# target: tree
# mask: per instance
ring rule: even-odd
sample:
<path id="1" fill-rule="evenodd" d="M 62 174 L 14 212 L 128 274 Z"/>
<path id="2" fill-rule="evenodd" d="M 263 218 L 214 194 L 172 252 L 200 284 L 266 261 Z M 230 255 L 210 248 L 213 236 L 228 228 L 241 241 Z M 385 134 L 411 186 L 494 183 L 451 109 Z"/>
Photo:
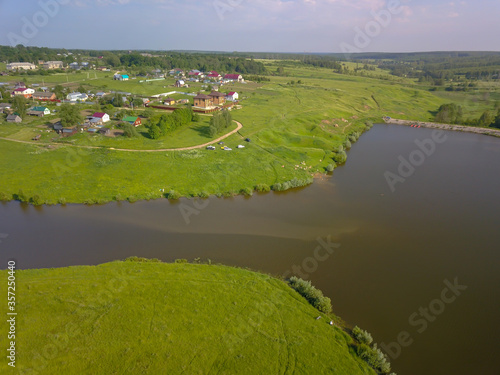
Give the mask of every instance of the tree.
<path id="1" fill-rule="evenodd" d="M 152 124 L 149 128 L 148 133 L 151 139 L 159 139 L 162 133 L 160 129 L 156 124 Z"/>
<path id="2" fill-rule="evenodd" d="M 22 96 L 17 95 L 14 99 L 13 102 L 13 106 L 14 112 L 18 114 L 23 119 L 26 115 L 26 103 L 27 103 L 26 99 Z"/>
<path id="3" fill-rule="evenodd" d="M 441 123 L 457 124 L 462 122 L 463 116 L 463 112 L 462 107 L 452 103 L 448 104 L 445 104 L 440 107 L 434 121 Z"/>
<path id="4" fill-rule="evenodd" d="M 499 128 L 500 130 L 500 109 L 496 117 L 494 122 L 491 125 L 492 127 Z"/>
<path id="5" fill-rule="evenodd" d="M 78 88 L 78 92 L 82 93 L 86 93 L 86 91 L 84 87 L 82 87 L 84 86 L 80 84 L 80 86 Z"/>
<path id="6" fill-rule="evenodd" d="M 487 127 L 491 125 L 495 122 L 495 116 L 493 112 L 488 110 L 486 110 L 479 119 L 478 124 L 480 126 Z"/>
<path id="7" fill-rule="evenodd" d="M 139 135 L 135 127 L 129 123 L 124 123 L 122 126 L 124 130 L 124 136 L 129 138 L 138 137 Z"/>
<path id="8" fill-rule="evenodd" d="M 83 118 L 77 106 L 75 106 L 68 104 L 64 104 L 60 107 L 59 114 L 62 126 L 72 126 L 83 122 Z"/>
<path id="9" fill-rule="evenodd" d="M 63 98 L 64 96 L 64 89 L 62 85 L 56 85 L 53 91 L 56 95 L 57 98 Z"/>

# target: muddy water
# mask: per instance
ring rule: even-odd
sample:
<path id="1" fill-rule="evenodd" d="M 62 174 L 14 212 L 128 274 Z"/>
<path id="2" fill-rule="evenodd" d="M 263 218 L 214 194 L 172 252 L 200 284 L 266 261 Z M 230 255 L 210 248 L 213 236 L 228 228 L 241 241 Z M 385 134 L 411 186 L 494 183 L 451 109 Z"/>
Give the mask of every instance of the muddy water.
<path id="1" fill-rule="evenodd" d="M 0 263 L 4 269 L 8 258 L 16 258 L 19 268 L 39 268 L 102 263 L 135 255 L 171 261 L 178 258 L 211 260 L 215 262 L 246 267 L 279 275 L 294 273 L 309 279 L 332 299 L 335 312 L 351 324 L 356 324 L 370 331 L 392 357 L 393 369 L 399 374 L 499 374 L 500 365 L 495 359 L 500 327 L 497 318 L 500 308 L 500 229 L 500 139 L 479 135 L 447 132 L 437 137 L 431 129 L 418 129 L 389 125 L 377 125 L 353 146 L 346 165 L 336 170 L 332 178 L 320 180 L 308 188 L 281 194 L 256 195 L 252 198 L 214 199 L 198 202 L 186 200 L 173 204 L 163 201 L 117 204 L 95 207 L 77 206 L 33 208 L 11 203 L 0 205 L 0 232 L 9 236 L 0 239 Z M 427 154 L 417 152 L 416 140 L 425 142 Z M 401 167 L 401 158 L 413 161 L 416 166 Z M 387 181 L 387 172 L 391 172 L 392 190 Z"/>

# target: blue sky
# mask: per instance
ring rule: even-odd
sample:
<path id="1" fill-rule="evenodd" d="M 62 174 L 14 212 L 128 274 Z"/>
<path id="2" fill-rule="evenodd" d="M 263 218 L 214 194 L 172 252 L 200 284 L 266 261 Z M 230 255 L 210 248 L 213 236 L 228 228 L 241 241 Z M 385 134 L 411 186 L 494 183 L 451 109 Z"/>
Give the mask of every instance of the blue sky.
<path id="1" fill-rule="evenodd" d="M 500 23 L 497 18 L 500 13 L 500 0 L 433 1 L 424 0 L 168 0 L 0 0 L 0 45 L 18 44 L 53 47 L 96 49 L 124 49 L 250 51 L 291 52 L 342 52 L 349 51 L 364 52 L 379 51 L 396 52 L 450 50 L 483 50 L 500 51 Z"/>

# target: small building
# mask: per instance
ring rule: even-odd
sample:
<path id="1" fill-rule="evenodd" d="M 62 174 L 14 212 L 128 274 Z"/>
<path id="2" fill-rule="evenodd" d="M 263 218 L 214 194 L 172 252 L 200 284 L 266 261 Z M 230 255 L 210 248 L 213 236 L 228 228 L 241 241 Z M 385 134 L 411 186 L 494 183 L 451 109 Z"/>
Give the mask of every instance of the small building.
<path id="1" fill-rule="evenodd" d="M 57 98 L 55 94 L 56 93 L 48 92 L 35 92 L 33 95 L 33 99 L 41 101 L 49 101 L 56 100 Z"/>
<path id="2" fill-rule="evenodd" d="M 85 101 L 88 99 L 88 95 L 84 93 L 76 92 L 75 92 L 67 95 L 66 99 L 72 102 L 81 101 Z"/>
<path id="3" fill-rule="evenodd" d="M 20 123 L 22 122 L 22 118 L 20 116 L 13 114 L 7 116 L 7 122 L 12 123 Z"/>
<path id="4" fill-rule="evenodd" d="M 77 62 L 72 62 L 74 63 L 70 63 L 69 66 L 72 69 L 78 70 L 81 69 L 80 64 Z"/>
<path id="5" fill-rule="evenodd" d="M 17 88 L 13 91 L 11 95 L 14 97 L 17 96 L 23 96 L 28 99 L 32 97 L 32 96 L 35 92 L 35 90 L 29 88 L 25 88 L 19 87 L 21 88 Z"/>
<path id="6" fill-rule="evenodd" d="M 6 69 L 9 70 L 13 71 L 16 70 L 35 70 L 36 68 L 36 66 L 34 64 L 25 62 L 14 62 L 16 63 L 11 63 L 6 65 Z"/>
<path id="7" fill-rule="evenodd" d="M 11 109 L 12 107 L 13 106 L 9 103 L 0 103 L 0 112 L 4 112 Z"/>
<path id="8" fill-rule="evenodd" d="M 172 105 L 176 104 L 176 100 L 172 98 L 168 98 L 164 99 L 164 104 L 167 105 Z"/>
<path id="9" fill-rule="evenodd" d="M 40 117 L 44 117 L 46 115 L 50 115 L 51 113 L 50 109 L 46 107 L 36 106 L 31 108 L 30 108 L 28 112 L 27 111 L 28 115 L 36 116 Z"/>
<path id="10" fill-rule="evenodd" d="M 223 105 L 225 102 L 225 96 L 223 93 L 215 91 L 212 91 L 209 95 L 212 99 L 213 106 L 214 105 Z"/>
<path id="11" fill-rule="evenodd" d="M 121 121 L 127 122 L 136 127 L 142 125 L 142 121 L 140 117 L 128 116 Z"/>
<path id="12" fill-rule="evenodd" d="M 98 133 L 104 135 L 104 136 L 108 136 L 112 135 L 111 129 L 107 128 L 102 128 L 98 130 Z"/>
<path id="13" fill-rule="evenodd" d="M 211 71 L 208 75 L 207 77 L 210 79 L 217 80 L 223 79 L 222 78 L 222 77 L 219 73 L 215 71 Z"/>
<path id="14" fill-rule="evenodd" d="M 238 101 L 239 97 L 239 94 L 236 92 L 229 92 L 226 96 L 226 100 L 231 101 Z"/>
<path id="15" fill-rule="evenodd" d="M 194 97 L 194 105 L 195 107 L 204 108 L 209 108 L 213 106 L 213 99 L 211 96 L 205 95 L 201 93 Z"/>
<path id="16" fill-rule="evenodd" d="M 101 113 L 97 112 L 98 113 L 94 113 L 92 116 L 91 122 L 101 122 L 103 123 L 108 122 L 110 121 L 110 117 L 109 114 L 105 113 Z"/>
<path id="17" fill-rule="evenodd" d="M 189 99 L 181 99 L 176 102 L 179 104 L 189 104 Z"/>
<path id="18" fill-rule="evenodd" d="M 102 98 L 107 95 L 105 92 L 99 91 L 101 92 L 98 92 L 94 95 L 98 98 Z"/>
<path id="19" fill-rule="evenodd" d="M 48 70 L 59 69 L 63 69 L 64 67 L 64 63 L 61 61 L 48 61 L 42 64 L 42 66 L 43 68 Z"/>
<path id="20" fill-rule="evenodd" d="M 179 87 L 178 88 L 186 86 L 185 85 L 185 81 L 183 80 L 177 80 L 175 84 L 175 87 Z"/>
<path id="21" fill-rule="evenodd" d="M 244 82 L 243 76 L 239 74 L 227 74 L 224 76 L 224 80 L 231 81 Z"/>
<path id="22" fill-rule="evenodd" d="M 115 74 L 114 76 L 114 80 L 124 81 L 128 81 L 130 77 L 128 76 L 130 75 Z"/>
<path id="23" fill-rule="evenodd" d="M 63 137 L 69 137 L 77 133 L 78 131 L 76 127 L 72 128 L 62 128 L 62 130 L 61 132 Z"/>

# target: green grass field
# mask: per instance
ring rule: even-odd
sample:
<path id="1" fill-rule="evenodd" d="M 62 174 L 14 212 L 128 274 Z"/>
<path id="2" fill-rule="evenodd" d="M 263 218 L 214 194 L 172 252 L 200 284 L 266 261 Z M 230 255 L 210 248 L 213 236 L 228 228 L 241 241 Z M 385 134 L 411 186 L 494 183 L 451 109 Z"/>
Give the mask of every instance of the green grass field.
<path id="1" fill-rule="evenodd" d="M 351 337 L 338 327 L 329 325 L 330 318 L 320 313 L 302 297 L 283 282 L 266 275 L 224 266 L 187 264 L 140 263 L 127 261 L 110 263 L 98 266 L 16 271 L 17 316 L 16 335 L 17 358 L 15 371 L 5 373 L 60 374 L 122 374 L 332 374 L 341 375 L 376 374 L 353 352 Z M 8 349 L 10 344 L 5 333 L 0 339 L 1 348 Z M 1 282 L 0 292 L 7 296 L 7 282 Z M 8 332 L 8 324 L 4 318 L 2 331 Z M 7 280 L 7 271 L 0 271 L 3 280 Z M 1 310 L 5 317 L 7 305 L 3 304 Z"/>
<path id="2" fill-rule="evenodd" d="M 237 194 L 243 189 L 252 189 L 259 184 L 271 185 L 296 178 L 304 180 L 317 173 L 324 173 L 327 166 L 332 163 L 335 149 L 342 145 L 351 133 L 365 131 L 365 121 L 380 122 L 383 116 L 403 119 L 425 121 L 432 120 L 440 105 L 453 101 L 465 108 L 466 116 L 477 117 L 486 109 L 491 109 L 500 97 L 500 87 L 486 86 L 477 91 L 465 93 L 432 92 L 411 80 L 394 77 L 388 79 L 341 75 L 327 69 L 301 66 L 295 63 L 285 64 L 286 77 L 271 76 L 271 82 L 230 84 L 222 88 L 224 92 L 239 91 L 242 108 L 232 111 L 233 118 L 243 124 L 243 129 L 225 141 L 234 150 L 229 152 L 200 150 L 157 153 L 129 153 L 110 150 L 120 148 L 140 150 L 188 147 L 209 142 L 207 131 L 209 118 L 203 116 L 201 121 L 155 141 L 147 138 L 145 128 L 139 129 L 142 135 L 136 139 L 108 138 L 98 135 L 81 134 L 64 140 L 64 144 L 51 149 L 46 148 L 56 134 L 44 132 L 43 124 L 56 118 L 30 119 L 23 125 L 0 124 L 0 136 L 15 140 L 29 141 L 37 134 L 43 135 L 38 145 L 28 145 L 0 140 L 0 148 L 3 156 L 0 162 L 0 195 L 8 200 L 21 189 L 27 197 L 39 196 L 39 201 L 54 204 L 59 202 L 88 203 L 104 202 L 116 199 L 154 199 L 162 196 L 161 190 L 173 190 L 186 197 L 202 193 L 221 195 Z M 44 79 L 62 82 L 66 80 L 97 90 L 104 88 L 131 92 L 135 94 L 150 95 L 179 90 L 172 86 L 174 79 L 144 83 L 134 80 L 122 82 L 112 80 L 112 72 L 96 72 L 97 79 L 87 79 L 87 72 L 51 76 Z M 253 141 L 243 150 L 234 149 L 248 136 Z M 24 76 L 31 83 L 41 83 L 42 76 Z M 100 146 L 102 150 L 87 150 L 72 146 Z M 186 92 L 195 92 L 201 89 L 202 84 L 193 84 Z M 275 71 L 278 63 L 273 61 L 267 61 L 268 70 Z M 82 105 L 82 109 L 92 110 L 92 106 Z M 302 84 L 289 84 L 293 80 Z"/>

